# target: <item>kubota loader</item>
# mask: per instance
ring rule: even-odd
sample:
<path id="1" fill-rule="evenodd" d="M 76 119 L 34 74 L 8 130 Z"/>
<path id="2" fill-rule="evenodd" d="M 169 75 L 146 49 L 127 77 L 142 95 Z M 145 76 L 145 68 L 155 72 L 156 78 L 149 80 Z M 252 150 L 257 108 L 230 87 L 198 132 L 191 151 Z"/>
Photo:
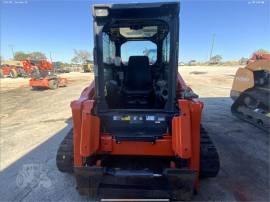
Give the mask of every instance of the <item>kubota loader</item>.
<path id="1" fill-rule="evenodd" d="M 95 198 L 168 198 L 174 200 L 185 200 L 190 199 L 194 191 L 199 188 L 199 177 L 215 177 L 219 170 L 219 160 L 217 151 L 206 132 L 201 126 L 201 115 L 203 107 L 203 103 L 195 99 L 196 95 L 185 83 L 178 71 L 179 2 L 167 3 L 125 4 L 93 5 L 94 43 L 94 80 L 81 94 L 80 98 L 71 103 L 73 123 L 73 128 L 66 136 L 58 149 L 56 161 L 58 169 L 63 172 L 74 172 L 79 193 L 88 195 Z M 149 61 L 149 57 L 142 55 L 131 55 L 126 63 L 121 62 L 127 52 L 121 51 L 121 46 L 131 41 L 136 42 L 147 41 L 153 43 L 156 47 L 157 59 L 155 63 Z"/>
<path id="2" fill-rule="evenodd" d="M 58 76 L 54 73 L 52 64 L 46 60 L 27 60 L 25 61 L 24 62 L 24 66 L 32 69 L 31 74 L 31 78 L 29 81 L 29 85 L 34 89 L 46 88 L 51 89 L 53 90 L 58 88 L 59 87 L 65 87 L 67 84 L 67 79 Z"/>
<path id="3" fill-rule="evenodd" d="M 231 97 L 234 101 L 231 108 L 232 113 L 239 118 L 248 122 L 262 129 L 268 133 L 270 129 L 270 54 L 262 53 L 254 53 L 250 59 L 249 59 L 245 68 L 239 68 L 236 73 L 233 83 L 232 89 L 230 93 Z"/>

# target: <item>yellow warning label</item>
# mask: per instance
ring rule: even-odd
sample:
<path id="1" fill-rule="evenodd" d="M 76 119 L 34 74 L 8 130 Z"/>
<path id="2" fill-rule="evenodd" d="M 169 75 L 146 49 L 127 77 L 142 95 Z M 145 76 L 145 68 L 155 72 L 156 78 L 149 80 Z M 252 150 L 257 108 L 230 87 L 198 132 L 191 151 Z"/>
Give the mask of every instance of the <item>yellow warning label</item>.
<path id="1" fill-rule="evenodd" d="M 130 116 L 122 116 L 121 119 L 123 121 L 130 121 Z"/>

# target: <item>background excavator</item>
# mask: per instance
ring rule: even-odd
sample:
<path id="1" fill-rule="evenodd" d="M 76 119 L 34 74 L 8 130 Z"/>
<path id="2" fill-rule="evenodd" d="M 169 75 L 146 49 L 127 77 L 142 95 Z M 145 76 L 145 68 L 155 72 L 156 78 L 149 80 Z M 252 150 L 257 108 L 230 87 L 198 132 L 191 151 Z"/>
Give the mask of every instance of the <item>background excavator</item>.
<path id="1" fill-rule="evenodd" d="M 232 89 L 230 95 L 234 102 L 231 107 L 232 114 L 243 120 L 244 120 L 262 129 L 267 132 L 269 132 L 270 122 L 270 111 L 269 107 L 270 103 L 270 53 L 263 53 L 255 52 L 252 56 L 248 61 L 246 66 L 237 70 L 233 83 Z"/>

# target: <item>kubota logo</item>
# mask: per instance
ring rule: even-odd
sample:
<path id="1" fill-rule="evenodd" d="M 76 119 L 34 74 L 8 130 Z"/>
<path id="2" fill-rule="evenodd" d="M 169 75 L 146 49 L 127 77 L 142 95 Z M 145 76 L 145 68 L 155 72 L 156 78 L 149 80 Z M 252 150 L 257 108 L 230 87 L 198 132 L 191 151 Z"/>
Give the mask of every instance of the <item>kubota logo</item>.
<path id="1" fill-rule="evenodd" d="M 26 164 L 22 166 L 22 168 L 18 174 L 16 180 L 17 186 L 21 188 L 25 188 L 29 186 L 32 187 L 39 187 L 48 188 L 52 185 L 52 181 L 51 180 L 47 175 L 47 171 L 42 165 L 38 164 Z"/>
<path id="2" fill-rule="evenodd" d="M 247 82 L 251 80 L 247 77 L 241 76 L 238 77 L 236 77 L 236 80 L 243 82 Z"/>

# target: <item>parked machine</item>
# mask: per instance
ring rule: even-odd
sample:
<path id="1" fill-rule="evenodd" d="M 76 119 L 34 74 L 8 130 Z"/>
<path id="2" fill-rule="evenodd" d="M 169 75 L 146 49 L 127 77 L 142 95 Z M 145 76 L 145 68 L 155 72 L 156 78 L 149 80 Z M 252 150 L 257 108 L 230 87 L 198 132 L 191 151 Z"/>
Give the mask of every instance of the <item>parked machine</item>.
<path id="1" fill-rule="evenodd" d="M 17 78 L 18 77 L 18 73 L 16 67 L 14 66 L 12 66 L 4 64 L 5 65 L 1 65 L 0 72 L 0 78 L 9 77 L 13 78 Z"/>
<path id="2" fill-rule="evenodd" d="M 9 77 L 13 78 L 22 77 L 30 77 L 37 72 L 43 72 L 47 70 L 52 70 L 52 67 L 50 63 L 46 60 L 24 60 L 22 61 L 10 60 L 8 61 L 4 61 L 2 66 L 1 69 L 2 70 L 0 73 L 3 77 Z"/>
<path id="3" fill-rule="evenodd" d="M 89 61 L 88 59 L 83 65 L 83 69 L 84 73 L 91 72 L 93 72 L 93 65 L 94 67 L 93 62 Z"/>
<path id="4" fill-rule="evenodd" d="M 199 177 L 215 177 L 219 170 L 219 158 L 216 148 L 205 130 L 201 127 L 201 115 L 203 107 L 203 103 L 195 99 L 197 95 L 187 86 L 182 78 L 178 73 L 179 6 L 177 2 L 163 3 L 93 5 L 94 31 L 94 80 L 81 94 L 80 98 L 71 103 L 73 127 L 64 139 L 58 150 L 56 160 L 58 169 L 63 172 L 74 172 L 79 193 L 99 198 L 168 198 L 174 200 L 190 200 L 194 190 L 198 190 Z M 123 64 L 121 58 L 126 53 L 121 51 L 121 46 L 128 41 L 148 41 L 154 43 L 157 48 L 157 60 L 152 64 L 146 55 L 138 55 L 130 56 L 127 65 Z"/>
<path id="5" fill-rule="evenodd" d="M 0 77 L 8 77 L 13 78 L 22 77 L 26 76 L 24 66 L 22 61 L 9 60 L 7 61 L 3 61 L 0 70 Z"/>
<path id="6" fill-rule="evenodd" d="M 258 127 L 268 132 L 270 128 L 270 101 L 269 103 L 270 97 L 270 54 L 260 53 L 254 53 L 252 57 L 248 61 L 246 67 L 238 69 L 235 76 L 233 83 L 232 89 L 230 93 L 231 97 L 234 101 L 231 108 L 232 113 L 239 118 L 253 124 Z"/>
<path id="7" fill-rule="evenodd" d="M 66 78 L 62 78 L 58 76 L 54 73 L 53 65 L 49 62 L 46 60 L 28 60 L 24 61 L 24 63 L 25 67 L 26 66 L 30 69 L 32 69 L 31 74 L 31 79 L 29 80 L 29 84 L 33 89 L 44 88 L 48 88 L 53 90 L 58 88 L 59 87 L 65 87 L 67 84 L 67 80 Z"/>

